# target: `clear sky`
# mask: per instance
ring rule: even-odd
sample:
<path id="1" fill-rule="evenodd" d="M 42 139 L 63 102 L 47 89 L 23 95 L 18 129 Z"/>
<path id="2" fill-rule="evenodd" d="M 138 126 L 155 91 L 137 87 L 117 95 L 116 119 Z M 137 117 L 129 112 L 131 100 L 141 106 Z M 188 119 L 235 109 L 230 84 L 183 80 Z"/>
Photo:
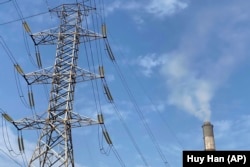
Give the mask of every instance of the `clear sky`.
<path id="1" fill-rule="evenodd" d="M 109 42 L 117 62 L 113 64 L 107 54 L 103 54 L 103 61 L 107 83 L 113 97 L 115 105 L 110 104 L 105 98 L 101 84 L 98 90 L 106 126 L 113 143 L 114 147 L 127 167 L 145 167 L 145 160 L 150 167 L 158 167 L 165 166 L 163 162 L 161 152 L 171 167 L 182 167 L 182 150 L 204 150 L 201 125 L 206 121 L 211 121 L 214 126 L 216 150 L 249 150 L 250 140 L 250 116 L 249 111 L 250 87 L 250 76 L 248 72 L 250 65 L 249 47 L 250 41 L 250 1 L 242 0 L 222 0 L 218 1 L 202 0 L 96 0 L 97 9 L 101 9 L 100 2 L 104 2 L 104 12 L 99 12 L 98 15 L 105 14 Z M 77 1 L 56 0 L 56 2 L 48 0 L 0 0 L 0 35 L 8 46 L 13 55 L 25 72 L 31 72 L 37 70 L 30 60 L 35 58 L 34 45 L 29 35 L 24 33 L 20 16 L 22 14 L 33 33 L 58 26 L 58 20 L 56 16 L 48 13 L 35 16 L 61 4 Z M 89 126 L 73 130 L 74 150 L 76 167 L 108 167 L 121 166 L 112 151 L 107 155 L 101 153 L 100 146 L 108 150 L 108 146 L 103 138 L 99 126 Z M 1 82 L 0 95 L 0 108 L 5 111 L 16 120 L 33 115 L 31 110 L 22 104 L 17 86 L 13 64 L 0 44 L 0 78 Z M 10 167 L 24 164 L 21 156 L 10 158 L 14 153 L 7 150 L 5 146 L 8 136 L 11 144 L 17 153 L 17 130 L 9 124 L 5 125 L 3 120 L 0 131 L 3 138 L 0 138 L 0 163 Z M 74 111 L 87 116 L 95 118 L 97 113 L 94 99 L 92 93 L 91 82 L 85 82 L 77 85 L 74 106 Z M 48 102 L 42 85 L 33 85 L 36 112 L 41 113 L 47 110 Z M 37 141 L 37 131 L 23 131 L 26 158 L 29 160 Z M 40 49 L 44 67 L 53 66 L 55 55 L 55 46 L 42 46 Z M 27 99 L 27 84 L 19 75 L 21 89 L 25 98 Z M 79 61 L 85 61 L 84 47 L 80 47 Z M 132 101 L 128 93 L 127 88 L 133 93 Z M 87 69 L 86 63 L 78 63 L 83 68 Z M 127 82 L 123 87 L 123 76 Z M 103 47 L 100 52 L 106 53 Z M 89 24 L 93 23 L 89 17 Z"/>

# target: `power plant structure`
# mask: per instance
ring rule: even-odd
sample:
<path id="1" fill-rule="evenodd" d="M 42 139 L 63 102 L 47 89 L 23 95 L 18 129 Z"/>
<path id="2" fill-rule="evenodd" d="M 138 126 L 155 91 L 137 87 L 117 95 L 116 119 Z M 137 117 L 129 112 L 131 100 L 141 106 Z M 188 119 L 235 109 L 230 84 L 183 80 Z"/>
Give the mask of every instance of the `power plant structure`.
<path id="1" fill-rule="evenodd" d="M 209 122 L 204 122 L 204 124 L 202 126 L 203 132 L 204 148 L 205 151 L 215 151 L 215 142 L 214 138 L 213 125 Z"/>

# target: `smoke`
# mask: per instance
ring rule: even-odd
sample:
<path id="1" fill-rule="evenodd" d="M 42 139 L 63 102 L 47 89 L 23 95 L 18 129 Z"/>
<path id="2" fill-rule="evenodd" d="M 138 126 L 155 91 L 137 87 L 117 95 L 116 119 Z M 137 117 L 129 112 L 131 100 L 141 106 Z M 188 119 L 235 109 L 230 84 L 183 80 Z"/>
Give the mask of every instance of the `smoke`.
<path id="1" fill-rule="evenodd" d="M 211 4 L 211 5 L 200 6 L 194 10 L 190 10 L 187 7 L 186 11 L 192 14 L 183 16 L 182 20 L 173 20 L 176 22 L 181 21 L 181 23 L 185 23 L 185 26 L 175 27 L 180 31 L 174 31 L 178 34 L 171 33 L 168 38 L 178 39 L 178 44 L 172 49 L 159 54 L 155 53 L 140 57 L 139 65 L 144 68 L 143 72 L 148 78 L 152 74 L 156 74 L 155 70 L 159 69 L 167 88 L 167 103 L 193 115 L 203 121 L 208 121 L 210 120 L 213 107 L 211 105 L 218 90 L 223 86 L 231 75 L 236 72 L 236 68 L 243 67 L 249 60 L 250 27 L 249 20 L 249 10 L 244 3 L 238 3 L 233 1 L 226 5 L 222 3 L 215 6 Z M 183 22 L 183 20 L 188 20 L 187 22 Z M 165 41 L 158 41 L 163 43 Z"/>
<path id="2" fill-rule="evenodd" d="M 212 59 L 204 55 L 200 56 L 197 52 L 197 50 L 193 52 L 189 44 L 189 52 L 185 49 L 181 49 L 175 52 L 159 56 L 160 55 L 156 56 L 156 54 L 149 54 L 143 57 L 141 56 L 137 61 L 139 65 L 145 69 L 141 72 L 146 76 L 150 78 L 152 74 L 155 74 L 154 69 L 160 68 L 160 72 L 162 75 L 165 81 L 168 92 L 167 93 L 167 101 L 169 105 L 175 106 L 181 110 L 185 111 L 193 115 L 199 119 L 203 121 L 209 121 L 211 116 L 211 101 L 212 101 L 217 89 L 227 80 L 230 75 L 242 60 L 244 60 L 244 55 L 246 54 L 241 53 L 240 56 L 236 57 L 233 55 L 237 52 L 239 56 L 239 49 L 236 45 L 226 52 L 222 52 L 220 55 L 216 56 Z"/>
<path id="3" fill-rule="evenodd" d="M 236 71 L 236 69 L 243 66 L 245 62 L 249 61 L 248 46 L 250 40 L 249 22 L 248 24 L 249 16 L 244 13 L 250 13 L 243 4 L 235 3 L 230 3 L 230 5 L 206 6 L 194 12 L 185 28 L 181 28 L 182 35 L 178 45 L 174 51 L 168 52 L 160 56 L 164 63 L 160 66 L 167 88 L 168 104 L 173 105 L 193 115 L 203 121 L 209 121 L 211 117 L 211 112 L 212 108 L 211 104 L 218 90 L 227 82 L 229 77 Z"/>
<path id="4" fill-rule="evenodd" d="M 210 103 L 212 98 L 214 94 L 215 86 L 211 80 L 209 80 L 207 76 L 201 76 L 197 73 L 201 71 L 197 70 L 191 68 L 191 64 L 184 56 L 180 55 L 176 55 L 174 56 L 167 56 L 166 58 L 167 60 L 163 66 L 162 64 L 162 73 L 165 77 L 167 86 L 169 91 L 168 98 L 168 104 L 176 106 L 182 110 L 186 111 L 193 115 L 202 120 L 209 120 L 211 115 L 211 110 Z"/>

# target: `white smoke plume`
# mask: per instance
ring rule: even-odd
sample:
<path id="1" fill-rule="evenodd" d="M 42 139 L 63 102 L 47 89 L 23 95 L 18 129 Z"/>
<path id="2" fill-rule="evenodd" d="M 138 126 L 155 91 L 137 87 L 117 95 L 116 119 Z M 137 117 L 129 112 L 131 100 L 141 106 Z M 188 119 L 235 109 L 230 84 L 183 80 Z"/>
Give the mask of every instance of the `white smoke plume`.
<path id="1" fill-rule="evenodd" d="M 209 120 L 211 115 L 210 104 L 212 98 L 215 90 L 215 86 L 211 80 L 204 76 L 199 76 L 198 72 L 191 68 L 191 64 L 184 56 L 178 55 L 177 56 L 167 57 L 167 61 L 165 63 L 162 67 L 162 73 L 165 77 L 167 86 L 169 91 L 168 98 L 168 102 L 170 105 L 174 105 L 181 109 L 190 113 L 202 120 Z"/>
<path id="2" fill-rule="evenodd" d="M 193 17 L 186 23 L 186 27 L 180 27 L 181 37 L 178 44 L 174 50 L 170 51 L 166 51 L 166 53 L 158 54 L 150 58 L 155 58 L 155 61 L 160 63 L 154 65 L 158 65 L 167 87 L 167 97 L 168 104 L 176 106 L 176 107 L 193 115 L 202 121 L 206 120 L 210 120 L 213 101 L 212 101 L 217 94 L 217 90 L 227 83 L 229 77 L 237 70 L 234 69 L 247 65 L 244 63 L 249 61 L 249 44 L 250 42 L 249 15 L 244 14 L 249 12 L 245 6 L 235 2 L 233 2 L 228 5 L 219 5 L 214 9 L 214 5 L 202 7 L 193 13 Z M 153 65 L 152 68 L 157 69 Z"/>
<path id="3" fill-rule="evenodd" d="M 235 46 L 212 59 L 210 58 L 204 58 L 204 56 L 199 56 L 196 51 L 189 51 L 180 49 L 180 51 L 166 54 L 164 55 L 149 54 L 143 57 L 141 56 L 137 61 L 139 65 L 145 69 L 141 72 L 146 76 L 150 78 L 152 74 L 155 74 L 154 70 L 160 68 L 160 72 L 163 77 L 165 83 L 167 87 L 167 101 L 169 105 L 173 105 L 180 109 L 189 113 L 193 115 L 199 119 L 203 121 L 209 121 L 211 116 L 211 102 L 216 94 L 216 90 L 225 82 L 232 73 L 237 66 L 244 60 L 246 56 L 244 52 L 239 51 L 241 47 Z M 238 52 L 238 57 L 234 56 Z"/>

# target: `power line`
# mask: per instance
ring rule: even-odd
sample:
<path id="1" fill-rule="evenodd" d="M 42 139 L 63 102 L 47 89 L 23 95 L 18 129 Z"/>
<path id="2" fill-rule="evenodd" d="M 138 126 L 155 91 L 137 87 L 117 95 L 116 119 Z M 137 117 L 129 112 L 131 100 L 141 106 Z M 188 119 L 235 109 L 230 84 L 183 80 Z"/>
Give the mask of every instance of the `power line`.
<path id="1" fill-rule="evenodd" d="M 7 121 L 5 117 L 7 115 L 0 107 L 0 112 L 2 115 L 2 133 L 3 139 L 5 146 L 9 153 L 9 154 L 2 150 L 1 151 L 3 152 L 16 163 L 20 165 L 21 167 L 22 165 L 20 163 L 15 160 L 18 156 L 21 156 L 23 161 L 24 166 L 27 166 L 27 160 L 25 152 L 24 153 L 23 141 L 21 141 L 22 139 L 22 133 L 21 135 L 21 139 L 19 133 L 18 134 L 18 139 L 19 149 L 20 153 L 16 153 L 16 152 L 12 146 L 11 142 L 10 141 L 10 137 L 8 131 L 7 125 L 6 123 Z M 22 146 L 19 144 L 21 144 L 20 141 L 22 142 Z"/>
<path id="2" fill-rule="evenodd" d="M 20 9 L 18 4 L 16 0 L 14 0 L 12 1 L 15 8 L 20 18 L 23 20 L 23 15 L 21 10 Z"/>
<path id="3" fill-rule="evenodd" d="M 22 28 L 23 33 L 23 37 L 26 51 L 30 59 L 31 63 L 35 66 L 36 66 L 35 62 L 32 56 L 31 55 L 30 49 L 27 37 L 27 35 L 26 34 L 31 32 L 26 32 L 27 30 L 31 31 L 30 30 L 27 23 L 26 22 L 23 16 L 23 14 L 16 0 L 14 0 L 12 1 L 15 8 L 26 30 L 26 31 L 23 29 Z"/>
<path id="4" fill-rule="evenodd" d="M 0 147 L 0 151 L 3 153 L 14 162 L 19 166 L 22 167 L 22 163 L 21 165 L 18 161 L 14 160 L 16 159 L 12 157 L 2 149 Z"/>
<path id="5" fill-rule="evenodd" d="M 126 167 L 125 163 L 123 161 L 117 151 L 113 145 L 111 147 L 112 150 L 119 162 L 122 167 Z"/>
<path id="6" fill-rule="evenodd" d="M 148 134 L 151 139 L 151 140 L 160 156 L 163 161 L 165 165 L 168 164 L 167 160 L 155 137 L 147 122 L 135 99 L 134 96 L 131 91 L 120 69 L 117 63 L 115 62 L 114 62 L 116 70 L 117 70 L 124 86 L 129 96 L 129 97 L 135 108 Z"/>
<path id="7" fill-rule="evenodd" d="M 49 11 L 45 11 L 47 12 L 41 12 L 33 15 L 27 16 L 22 18 L 9 21 L 8 22 L 0 23 L 0 26 L 13 23 L 16 22 L 24 20 L 22 19 L 27 19 L 41 15 L 49 13 Z"/>
<path id="8" fill-rule="evenodd" d="M 184 146 L 183 145 L 172 129 L 170 127 L 164 118 L 163 114 L 161 113 L 154 103 L 152 99 L 148 94 L 145 88 L 142 83 L 138 80 L 137 79 L 140 89 L 141 87 L 144 93 L 145 93 L 147 98 L 148 98 L 150 102 L 153 106 L 155 111 L 156 111 L 163 123 L 172 134 L 175 139 L 180 147 L 183 149 L 184 149 Z"/>
<path id="9" fill-rule="evenodd" d="M 5 41 L 1 35 L 0 37 L 0 43 L 1 45 L 5 51 L 7 55 L 13 64 L 17 64 L 17 62 L 12 53 L 8 47 Z"/>
<path id="10" fill-rule="evenodd" d="M 90 43 L 88 37 L 87 39 L 85 39 L 89 42 L 84 44 L 86 57 L 89 70 L 92 70 L 95 74 L 96 72 L 95 68 L 96 66 L 94 59 L 94 55 L 91 42 Z M 98 114 L 100 113 L 102 116 L 102 110 L 100 102 L 100 97 L 98 92 L 99 92 L 97 81 L 93 81 L 91 79 L 92 91 L 94 95 L 94 99 L 96 107 Z M 103 151 L 103 153 L 107 155 L 112 151 L 122 167 L 125 167 L 125 164 L 119 154 L 115 147 L 111 141 L 107 141 L 109 145 L 110 146 L 108 150 L 104 150 L 103 146 L 101 146 L 101 151 Z M 91 17 L 93 21 L 94 20 L 97 22 L 92 22 L 93 26 L 93 30 L 95 31 L 99 28 L 95 28 L 99 26 L 97 19 L 97 16 L 95 19 L 92 13 Z M 95 48 L 97 52 L 97 58 L 99 67 L 100 67 L 100 63 L 99 54 L 98 44 L 99 44 L 100 46 L 100 42 L 98 43 L 95 41 L 94 44 L 95 44 Z M 105 124 L 101 124 L 102 132 L 107 135 L 107 130 Z M 89 28 L 89 24 L 87 18 L 85 19 L 86 27 L 88 30 Z M 103 83 L 105 82 L 106 84 L 105 78 L 102 78 Z M 95 7 L 96 9 L 96 4 L 94 0 L 94 9 Z M 90 0 L 90 6 L 93 6 L 93 5 Z M 107 136 L 104 136 L 106 140 L 107 140 Z M 95 92 L 97 92 L 97 96 L 96 94 Z M 99 140 L 99 144 L 100 146 L 100 142 Z M 87 48 L 87 45 L 88 43 L 88 47 Z M 96 83 L 94 84 L 93 82 L 94 82 Z M 101 62 L 102 64 L 102 59 Z M 92 67 L 93 69 L 90 68 Z M 82 3 L 84 3 L 83 1 Z M 89 52 L 87 51 L 89 50 Z M 90 55 L 90 59 L 89 57 Z"/>
<path id="11" fill-rule="evenodd" d="M 2 115 L 2 135 L 5 146 L 8 151 L 10 155 L 11 156 L 15 158 L 16 157 L 20 155 L 20 153 L 16 153 L 13 148 L 10 141 L 9 134 L 7 128 L 6 122 L 3 117 Z"/>
<path id="12" fill-rule="evenodd" d="M 166 120 L 165 119 L 163 115 L 156 106 L 156 104 L 155 104 L 150 96 L 147 91 L 142 82 L 136 77 L 135 78 L 135 79 L 138 85 L 139 89 L 143 90 L 142 91 L 148 99 L 152 106 L 159 116 L 162 122 L 165 126 L 170 132 L 173 136 L 177 142 L 179 146 L 183 149 L 184 149 L 184 147 L 182 143 L 175 133 L 170 127 Z M 131 69 L 132 68 L 128 68 L 128 69 L 132 75 L 132 73 L 133 73 Z M 121 51 L 119 48 L 120 54 L 122 54 L 122 57 L 124 57 L 124 55 Z"/>
<path id="13" fill-rule="evenodd" d="M 47 0 L 45 0 L 46 5 L 48 9 L 49 12 L 50 8 L 49 4 Z"/>
<path id="14" fill-rule="evenodd" d="M 134 95 L 133 95 L 121 70 L 115 59 L 115 58 L 109 45 L 108 40 L 105 40 L 107 49 L 107 51 L 112 62 L 113 63 L 118 74 L 120 79 L 121 79 L 123 87 L 124 87 L 128 94 L 129 98 L 133 105 L 141 120 L 143 125 L 147 132 L 151 140 L 160 156 L 165 166 L 169 165 L 167 160 L 159 144 L 156 139 L 145 118 L 135 99 Z"/>
<path id="15" fill-rule="evenodd" d="M 123 126 L 130 139 L 136 150 L 143 162 L 146 167 L 150 166 L 149 165 L 143 154 L 138 145 L 131 132 L 125 122 L 122 116 L 122 115 L 115 104 L 113 102 L 113 106 L 117 115 Z"/>
<path id="16" fill-rule="evenodd" d="M 39 50 L 38 46 L 35 46 L 36 54 L 35 52 L 38 62 L 37 60 L 38 65 L 36 65 L 36 64 L 33 57 L 32 58 L 31 53 L 27 37 L 27 33 L 31 34 L 30 30 L 29 32 L 27 32 L 27 28 L 29 31 L 29 28 L 26 22 L 22 12 L 16 0 L 14 0 L 12 1 L 17 13 L 19 16 L 20 18 L 20 22 L 21 20 L 23 25 L 25 29 L 25 31 L 23 28 L 23 37 L 26 51 L 30 60 L 32 64 L 36 67 L 38 66 L 41 70 L 42 66 L 42 64 L 41 62 Z M 20 81 L 16 82 L 19 86 L 17 84 L 18 92 L 20 92 L 19 95 L 20 98 L 23 97 L 23 94 L 21 88 L 20 83 Z M 30 105 L 30 109 L 31 109 L 34 117 L 35 119 L 35 115 L 36 111 L 35 112 L 35 107 Z M 27 106 L 27 102 L 26 104 L 25 100 L 22 100 L 22 101 L 26 107 Z M 31 89 L 31 86 L 28 86 L 28 89 Z M 46 88 L 44 84 L 44 89 Z M 39 57 L 38 55 L 39 53 Z M 16 62 L 15 64 L 17 64 Z M 20 94 L 21 92 L 21 96 Z M 17 80 L 17 77 L 16 78 Z"/>
<path id="17" fill-rule="evenodd" d="M 21 88 L 21 85 L 19 77 L 17 75 L 19 69 L 19 73 L 23 71 L 22 70 L 18 63 L 17 62 L 17 61 L 10 50 L 3 38 L 4 37 L 0 36 L 0 43 L 2 47 L 6 53 L 10 60 L 14 66 L 15 68 L 14 73 L 16 85 L 18 92 L 19 97 L 24 105 L 25 106 L 26 106 L 27 108 L 28 104 L 25 98 L 24 97 L 23 92 Z"/>

